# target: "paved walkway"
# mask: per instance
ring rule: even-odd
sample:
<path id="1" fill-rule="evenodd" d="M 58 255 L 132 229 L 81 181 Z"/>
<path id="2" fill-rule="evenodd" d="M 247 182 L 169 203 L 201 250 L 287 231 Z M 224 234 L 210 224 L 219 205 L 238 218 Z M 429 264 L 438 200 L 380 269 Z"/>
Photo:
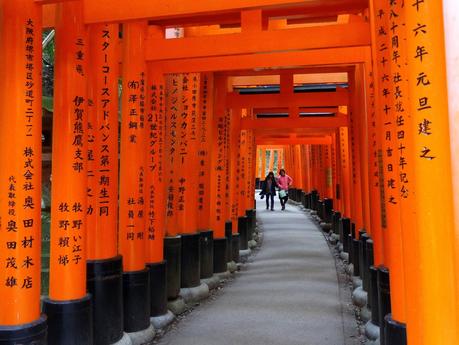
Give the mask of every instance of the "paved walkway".
<path id="1" fill-rule="evenodd" d="M 349 335 L 349 327 L 352 323 L 351 316 L 343 312 L 334 260 L 322 235 L 316 227 L 297 206 L 287 205 L 286 211 L 280 211 L 280 205 L 276 197 L 276 211 L 272 212 L 265 209 L 264 200 L 257 200 L 257 218 L 263 229 L 264 237 L 261 249 L 242 272 L 238 273 L 238 277 L 224 287 L 224 291 L 216 300 L 207 302 L 196 309 L 160 340 L 159 344 L 180 345 L 346 345 L 355 343 Z"/>

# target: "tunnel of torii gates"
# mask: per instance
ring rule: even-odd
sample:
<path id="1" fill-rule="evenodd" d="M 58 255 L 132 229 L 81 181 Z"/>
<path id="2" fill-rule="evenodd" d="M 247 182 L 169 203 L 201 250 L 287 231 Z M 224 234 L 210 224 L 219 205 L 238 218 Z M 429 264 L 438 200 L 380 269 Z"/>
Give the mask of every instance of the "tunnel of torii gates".
<path id="1" fill-rule="evenodd" d="M 382 344 L 459 344 L 458 271 L 458 164 L 458 126 L 457 67 L 459 35 L 456 0 L 387 0 L 299 1 L 293 0 L 169 1 L 84 0 L 68 1 L 38 0 L 0 0 L 0 344 L 110 344 L 150 327 L 150 317 L 167 313 L 167 303 L 178 298 L 180 289 L 198 287 L 202 280 L 227 270 L 227 262 L 238 260 L 239 250 L 246 250 L 255 224 L 254 194 L 256 180 L 274 168 L 267 150 L 277 157 L 276 171 L 283 167 L 294 180 L 290 197 L 317 211 L 340 234 L 342 245 L 360 265 L 374 323 L 380 327 Z M 55 29 L 55 51 L 50 248 L 49 263 L 49 295 L 41 299 L 42 29 Z"/>

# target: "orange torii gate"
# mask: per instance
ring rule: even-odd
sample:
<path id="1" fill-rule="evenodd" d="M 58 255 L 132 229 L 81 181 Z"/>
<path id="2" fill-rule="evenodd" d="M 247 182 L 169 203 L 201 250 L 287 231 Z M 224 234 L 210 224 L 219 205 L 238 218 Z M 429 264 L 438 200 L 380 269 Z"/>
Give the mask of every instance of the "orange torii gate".
<path id="1" fill-rule="evenodd" d="M 155 320 L 172 310 L 179 314 L 187 301 L 202 298 L 217 275 L 224 275 L 253 238 L 255 177 L 264 178 L 266 169 L 285 168 L 294 180 L 291 198 L 317 211 L 341 233 L 343 244 L 356 268 L 359 260 L 363 289 L 371 295 L 372 322 L 381 329 L 381 344 L 458 344 L 457 241 L 455 237 L 449 131 L 441 2 L 418 1 L 403 8 L 398 2 L 348 0 L 328 6 L 321 0 L 160 1 L 152 7 L 151 1 L 101 0 L 0 0 L 0 8 L 0 224 L 0 296 L 0 344 L 113 344 L 129 336 L 135 344 L 139 337 L 153 338 Z M 41 226 L 40 217 L 41 181 L 41 40 L 43 27 L 55 28 L 56 55 L 53 142 L 50 269 L 49 293 L 40 311 Z M 346 87 L 312 93 L 295 91 L 297 75 L 331 74 L 344 72 Z M 246 75 L 253 87 L 264 85 L 261 77 L 276 75 L 279 93 L 243 95 L 230 78 Z M 309 25 L 311 21 L 345 14 L 348 20 L 328 25 Z M 172 39 L 164 32 L 171 27 L 185 27 L 183 36 Z M 122 85 L 120 122 L 118 118 L 118 79 Z M 277 112 L 288 113 L 288 118 L 275 118 Z M 334 115 L 311 116 L 307 114 L 330 112 Z M 363 249 L 359 254 L 349 248 L 356 245 Z M 267 165 L 266 150 L 272 152 Z"/>

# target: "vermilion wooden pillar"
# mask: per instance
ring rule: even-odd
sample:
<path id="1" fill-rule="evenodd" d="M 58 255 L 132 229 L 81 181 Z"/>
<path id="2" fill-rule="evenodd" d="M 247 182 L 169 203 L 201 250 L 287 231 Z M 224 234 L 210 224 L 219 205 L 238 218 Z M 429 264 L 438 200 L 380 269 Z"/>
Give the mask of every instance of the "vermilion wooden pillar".
<path id="1" fill-rule="evenodd" d="M 43 309 L 49 319 L 49 344 L 73 343 L 75 341 L 92 344 L 91 297 L 86 292 L 87 224 L 86 220 L 87 178 L 87 78 L 89 71 L 87 67 L 87 30 L 83 23 L 82 3 L 59 3 L 56 8 L 55 65 L 55 91 L 54 100 L 52 169 L 50 274 L 49 299 L 45 299 Z M 78 310 L 75 316 L 74 310 Z"/>
<path id="2" fill-rule="evenodd" d="M 334 199 L 333 186 L 333 180 L 332 159 L 331 145 L 326 145 L 324 146 L 325 150 L 325 170 L 326 192 L 326 196 L 327 198 Z"/>
<path id="3" fill-rule="evenodd" d="M 311 192 L 313 188 L 312 189 L 311 174 L 311 155 L 310 153 L 311 149 L 311 145 L 305 145 L 305 154 L 306 172 L 305 170 L 306 178 L 306 192 Z"/>
<path id="4" fill-rule="evenodd" d="M 41 62 L 42 15 L 41 6 L 30 0 L 10 1 L 0 1 L 0 98 L 0 220 L 0 296 L 0 342 L 46 345 L 46 317 L 40 315 L 41 223 L 40 210 L 41 186 Z"/>
<path id="5" fill-rule="evenodd" d="M 355 91 L 353 95 L 353 114 L 357 116 L 356 129 L 357 137 L 355 141 L 360 159 L 359 183 L 361 192 L 360 197 L 362 201 L 362 216 L 363 226 L 370 235 L 371 233 L 370 200 L 369 193 L 369 175 L 368 177 L 369 165 L 368 155 L 369 147 L 368 141 L 369 135 L 367 126 L 369 114 L 367 106 L 365 80 L 365 75 L 364 64 L 357 64 L 354 70 L 354 78 Z"/>
<path id="6" fill-rule="evenodd" d="M 353 73 L 349 73 L 349 88 L 352 95 L 355 95 L 352 99 L 349 114 L 349 119 L 350 123 L 349 128 L 350 161 L 351 165 L 352 198 L 352 214 L 351 218 L 355 225 L 357 230 L 364 228 L 363 203 L 362 199 L 361 170 L 361 164 L 365 164 L 362 160 L 360 153 L 359 130 L 359 126 L 360 116 L 358 106 L 356 103 L 356 92 L 355 77 Z"/>
<path id="7" fill-rule="evenodd" d="M 199 146 L 198 157 L 198 189 L 197 193 L 198 227 L 201 237 L 200 275 L 201 279 L 211 278 L 213 274 L 213 233 L 210 215 L 211 182 L 211 156 L 213 148 L 213 115 L 214 75 L 211 73 L 202 73 L 200 79 L 200 95 L 198 129 L 198 142 Z"/>
<path id="8" fill-rule="evenodd" d="M 181 288 L 192 288 L 200 285 L 200 258 L 199 251 L 200 235 L 198 231 L 197 218 L 198 214 L 197 210 L 198 200 L 197 196 L 199 175 L 198 168 L 199 161 L 196 153 L 199 147 L 198 141 L 200 89 L 200 75 L 196 73 L 179 74 L 181 80 L 177 95 L 178 113 L 177 124 L 178 158 L 175 162 L 175 172 L 177 200 L 175 214 L 177 221 L 177 230 L 181 235 Z"/>
<path id="9" fill-rule="evenodd" d="M 105 25 L 101 24 L 89 27 L 89 58 L 91 62 L 88 66 L 88 151 L 87 174 L 88 178 L 87 211 L 88 234 L 87 238 L 88 256 L 87 269 L 88 291 L 93 297 L 93 308 L 94 338 L 96 343 L 106 343 L 120 340 L 123 335 L 122 259 L 118 254 L 118 126 L 118 93 L 119 63 L 118 24 Z"/>
<path id="10" fill-rule="evenodd" d="M 254 184 L 255 180 L 255 148 L 256 150 L 255 138 L 253 130 L 249 130 L 247 134 L 247 141 L 248 147 L 247 158 L 247 163 L 246 186 L 246 211 L 254 209 L 254 192 L 255 188 Z"/>
<path id="11" fill-rule="evenodd" d="M 457 269 L 453 244 L 458 240 L 454 231 L 453 202 L 451 176 L 450 145 L 445 65 L 445 59 L 442 2 L 417 2 L 411 6 L 405 6 L 407 37 L 407 55 L 410 104 L 408 108 L 413 118 L 410 128 L 414 136 L 413 158 L 415 178 L 416 211 L 418 243 L 409 243 L 419 248 L 419 266 L 421 270 L 419 285 L 422 296 L 419 317 L 422 321 L 423 332 L 420 344 L 458 344 L 458 304 Z"/>
<path id="12" fill-rule="evenodd" d="M 404 327 L 408 325 L 410 343 L 417 344 L 422 333 L 422 328 L 418 317 L 419 313 L 420 297 L 417 281 L 420 275 L 418 260 L 419 254 L 415 246 L 411 246 L 410 242 L 417 242 L 417 233 L 413 233 L 412 229 L 416 227 L 415 196 L 414 185 L 416 177 L 414 171 L 413 157 L 415 153 L 413 144 L 414 140 L 414 134 L 410 129 L 412 125 L 412 117 L 408 109 L 410 103 L 407 77 L 408 79 L 406 38 L 407 34 L 404 7 L 402 3 L 391 3 L 391 10 L 400 15 L 392 19 L 396 26 L 391 32 L 391 54 L 393 58 L 391 63 L 393 99 L 394 105 L 392 112 L 395 125 L 397 149 L 396 155 L 397 161 L 398 192 L 400 203 L 400 220 L 401 230 L 398 247 L 392 246 L 399 251 L 394 253 L 394 257 L 398 258 L 403 257 L 403 274 L 405 278 L 404 286 L 397 284 L 396 289 L 404 288 L 404 296 L 405 318 L 400 318 L 400 312 L 399 308 L 394 308 L 391 317 L 387 317 L 388 329 L 388 342 L 393 334 L 402 334 L 406 342 L 406 332 Z M 406 293 L 411 290 L 414 293 Z"/>
<path id="13" fill-rule="evenodd" d="M 381 201 L 381 189 L 383 186 L 380 182 L 380 177 L 378 160 L 378 156 L 381 151 L 381 136 L 379 116 L 380 112 L 376 110 L 376 94 L 380 88 L 377 85 L 377 77 L 376 44 L 374 41 L 375 30 L 372 28 L 372 40 L 374 48 L 369 53 L 364 66 L 366 75 L 367 107 L 367 121 L 366 125 L 368 138 L 368 178 L 369 200 L 370 208 L 369 212 L 370 226 L 370 231 L 373 242 L 374 258 L 375 267 L 384 263 L 383 246 L 383 238 L 381 216 L 381 210 L 385 203 Z M 374 26 L 374 17 L 371 16 L 372 25 Z"/>
<path id="14" fill-rule="evenodd" d="M 343 185 L 342 178 L 341 159 L 339 129 L 337 129 L 332 135 L 332 139 L 334 150 L 335 156 L 334 160 L 335 172 L 334 174 L 335 178 L 335 189 L 337 204 L 336 210 L 340 212 L 343 217 L 344 210 L 345 204 L 344 206 Z"/>
<path id="15" fill-rule="evenodd" d="M 405 321 L 405 310 L 403 286 L 404 282 L 403 267 L 403 256 L 398 256 L 401 240 L 400 234 L 401 230 L 400 221 L 400 199 L 398 190 L 399 180 L 397 173 L 397 163 L 396 127 L 394 116 L 395 98 L 391 97 L 393 93 L 391 82 L 391 47 L 392 43 L 390 39 L 391 21 L 389 3 L 382 1 L 376 1 L 374 12 L 376 28 L 376 48 L 378 55 L 376 62 L 376 67 L 378 74 L 376 78 L 376 108 L 381 134 L 381 152 L 379 157 L 380 171 L 380 181 L 383 193 L 382 223 L 384 244 L 384 269 L 379 269 L 378 295 L 379 299 L 379 320 L 381 332 L 382 344 L 386 344 L 386 326 L 384 319 L 387 314 L 393 311 L 401 321 Z M 390 297 L 387 291 L 390 286 Z"/>
<path id="16" fill-rule="evenodd" d="M 350 217 L 352 212 L 351 207 L 351 199 L 352 193 L 351 189 L 349 152 L 348 127 L 341 127 L 339 132 L 340 142 L 340 153 L 341 161 L 340 159 L 342 174 L 342 192 L 344 204 L 345 206 L 343 210 L 345 216 Z"/>
<path id="17" fill-rule="evenodd" d="M 177 171 L 180 161 L 179 135 L 181 106 L 181 96 L 183 78 L 178 74 L 166 75 L 166 111 L 165 122 L 166 126 L 165 137 L 165 158 L 164 156 L 166 199 L 165 235 L 164 242 L 164 258 L 167 263 L 167 298 L 170 300 L 176 300 L 179 296 L 181 284 L 181 240 L 178 234 L 178 199 L 179 201 Z"/>
<path id="18" fill-rule="evenodd" d="M 238 217 L 239 196 L 240 190 L 239 191 L 240 171 L 239 160 L 240 130 L 241 109 L 233 109 L 232 112 L 230 126 L 230 139 L 228 147 L 230 158 L 230 172 L 231 176 L 229 185 L 231 196 L 230 194 L 231 204 L 231 216 L 233 235 L 237 233 Z M 265 152 L 261 148 L 258 152 Z M 260 162 L 258 158 L 256 162 Z"/>
<path id="19" fill-rule="evenodd" d="M 336 138 L 336 134 L 332 132 L 331 137 L 330 153 L 331 175 L 331 191 L 334 201 L 334 207 L 337 211 L 341 210 L 340 199 L 339 201 L 338 196 L 336 193 L 336 188 L 338 184 L 337 170 L 337 153 Z"/>
<path id="20" fill-rule="evenodd" d="M 213 109 L 214 79 L 213 74 L 209 73 L 203 73 L 201 76 L 201 88 L 200 92 L 201 96 L 200 108 L 199 131 L 199 163 L 198 196 L 198 228 L 202 230 L 207 230 L 211 228 L 210 219 L 210 159 L 212 147 L 212 137 L 213 129 L 212 125 Z"/>
<path id="21" fill-rule="evenodd" d="M 167 313 L 167 289 L 166 262 L 164 258 L 164 245 L 166 209 L 165 205 L 166 197 L 166 171 L 164 162 L 166 151 L 165 144 L 166 88 L 164 75 L 156 70 L 155 65 L 147 64 L 146 85 L 146 150 L 147 154 L 145 176 L 145 212 L 146 222 L 145 226 L 146 232 L 146 261 L 149 268 L 150 280 L 150 296 L 151 300 L 150 317 L 159 317 Z"/>
<path id="22" fill-rule="evenodd" d="M 455 66 L 459 55 L 458 43 L 455 37 L 457 37 L 459 28 L 457 22 L 459 9 L 453 0 L 443 0 L 444 28 L 446 52 L 446 64 L 447 70 L 448 92 L 449 122 L 450 130 L 451 159 L 453 187 L 455 232 L 459 233 L 459 162 L 456 158 L 459 153 L 459 100 L 456 95 L 456 91 L 458 87 L 458 71 Z M 455 250 L 456 256 L 456 267 L 459 267 L 459 249 L 456 244 Z"/>
<path id="23" fill-rule="evenodd" d="M 383 126 L 380 95 L 381 91 L 379 85 L 387 71 L 380 70 L 381 62 L 387 60 L 387 50 L 380 50 L 381 45 L 387 45 L 385 35 L 380 34 L 381 27 L 387 32 L 387 24 L 384 18 L 377 13 L 381 10 L 381 4 L 371 0 L 370 3 L 370 18 L 372 41 L 371 53 L 372 57 L 372 67 L 373 72 L 369 79 L 371 83 L 370 98 L 373 101 L 370 104 L 370 122 L 371 126 L 369 130 L 371 147 L 373 151 L 369 161 L 372 166 L 372 178 L 370 178 L 372 191 L 371 196 L 372 210 L 371 217 L 373 238 L 375 242 L 374 249 L 374 261 L 375 265 L 384 265 L 386 256 L 388 256 L 387 236 L 387 232 L 383 230 L 386 223 L 386 207 L 384 189 L 384 174 L 382 142 L 383 138 Z"/>
<path id="24" fill-rule="evenodd" d="M 123 25 L 122 105 L 121 118 L 119 219 L 119 248 L 123 258 L 124 328 L 127 333 L 146 332 L 146 338 L 151 338 L 154 332 L 149 332 L 150 328 L 149 318 L 150 314 L 150 292 L 149 271 L 146 265 L 146 234 L 145 227 L 146 223 L 145 206 L 146 184 L 146 126 L 146 87 L 145 40 L 147 27 L 146 22 L 133 22 Z"/>
<path id="25" fill-rule="evenodd" d="M 221 273 L 227 271 L 227 258 L 226 254 L 227 242 L 225 234 L 226 195 L 225 174 L 226 170 L 225 151 L 225 130 L 226 122 L 225 122 L 227 110 L 225 106 L 226 89 L 226 77 L 217 77 L 215 81 L 214 106 L 214 114 L 212 124 L 212 141 L 213 149 L 211 155 L 211 162 L 210 177 L 211 181 L 210 188 L 210 210 L 211 226 L 214 233 L 214 273 Z"/>

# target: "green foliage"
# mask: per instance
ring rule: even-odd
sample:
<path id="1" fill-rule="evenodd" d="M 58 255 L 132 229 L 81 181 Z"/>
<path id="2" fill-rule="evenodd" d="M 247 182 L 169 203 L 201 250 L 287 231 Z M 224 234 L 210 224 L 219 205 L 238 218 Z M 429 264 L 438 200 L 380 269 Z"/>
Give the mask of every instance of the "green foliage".
<path id="1" fill-rule="evenodd" d="M 43 96 L 42 101 L 42 107 L 48 111 L 52 113 L 53 111 L 53 97 L 47 96 Z"/>

